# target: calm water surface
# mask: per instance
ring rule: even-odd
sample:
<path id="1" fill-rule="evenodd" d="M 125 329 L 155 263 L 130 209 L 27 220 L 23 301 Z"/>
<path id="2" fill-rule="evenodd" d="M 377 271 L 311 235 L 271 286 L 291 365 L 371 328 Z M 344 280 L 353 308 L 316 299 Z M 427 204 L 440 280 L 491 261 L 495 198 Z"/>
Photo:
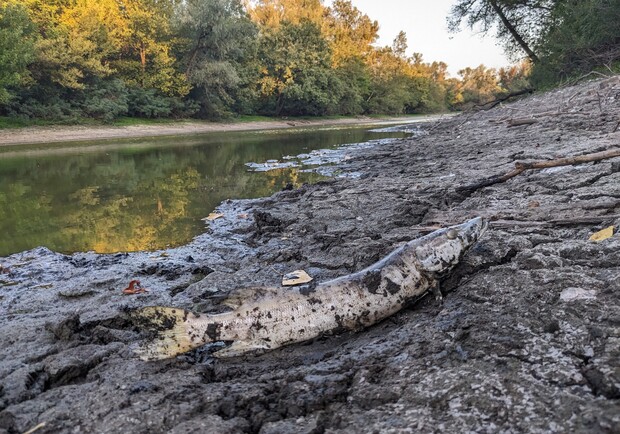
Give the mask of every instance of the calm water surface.
<path id="1" fill-rule="evenodd" d="M 184 244 L 203 231 L 205 226 L 202 219 L 225 199 L 266 197 L 290 183 L 297 187 L 306 182 L 316 182 L 321 176 L 294 168 L 263 172 L 249 172 L 244 163 L 279 159 L 286 155 L 295 155 L 318 149 L 388 137 L 403 137 L 404 133 L 371 133 L 368 128 L 348 128 L 299 131 L 218 133 L 208 135 L 64 144 L 24 148 L 4 148 L 0 156 L 0 257 L 42 245 L 65 254 L 80 251 L 113 252 L 157 249 Z"/>

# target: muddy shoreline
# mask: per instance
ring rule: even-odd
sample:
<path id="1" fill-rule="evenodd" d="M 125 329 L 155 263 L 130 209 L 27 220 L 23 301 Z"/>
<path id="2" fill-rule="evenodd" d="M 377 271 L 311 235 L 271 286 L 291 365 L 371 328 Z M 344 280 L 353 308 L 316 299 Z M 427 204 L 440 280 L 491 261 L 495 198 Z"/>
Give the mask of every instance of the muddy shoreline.
<path id="1" fill-rule="evenodd" d="M 427 122 L 431 119 L 450 117 L 452 114 L 445 115 L 411 116 L 384 118 L 359 117 L 355 118 L 327 119 L 309 120 L 289 119 L 232 123 L 199 121 L 181 121 L 162 124 L 125 126 L 76 126 L 32 127 L 0 130 L 0 146 L 8 146 L 68 142 L 168 136 L 211 133 L 216 132 L 251 131 L 340 126 L 357 126 L 382 124 Z"/>
<path id="2" fill-rule="evenodd" d="M 361 151 L 339 167 L 341 171 L 363 174 L 358 179 L 342 178 L 279 193 L 267 199 L 223 203 L 219 210 L 226 216 L 213 222 L 209 231 L 185 246 L 164 251 L 108 255 L 85 253 L 65 256 L 41 248 L 0 259 L 0 433 L 20 433 L 38 426 L 37 432 L 231 433 L 484 432 L 620 432 L 620 236 L 597 243 L 587 240 L 595 231 L 620 222 L 620 158 L 525 173 L 508 181 L 467 194 L 458 193 L 454 187 L 513 169 L 515 161 L 530 161 L 589 153 L 617 147 L 620 142 L 620 76 L 541 94 L 483 112 L 462 115 L 422 126 L 425 134 Z M 206 348 L 172 360 L 148 363 L 135 359 L 129 347 L 141 337 L 124 314 L 128 308 L 150 305 L 172 305 L 204 312 L 216 309 L 223 293 L 240 286 L 277 285 L 284 273 L 301 268 L 320 281 L 363 268 L 433 226 L 457 223 L 481 214 L 496 222 L 442 287 L 446 296 L 442 306 L 429 297 L 365 331 L 328 337 L 254 356 L 214 361 Z M 130 297 L 120 292 L 132 278 L 138 278 L 150 292 Z M 509 127 L 511 119 L 535 119 L 532 124 Z"/>

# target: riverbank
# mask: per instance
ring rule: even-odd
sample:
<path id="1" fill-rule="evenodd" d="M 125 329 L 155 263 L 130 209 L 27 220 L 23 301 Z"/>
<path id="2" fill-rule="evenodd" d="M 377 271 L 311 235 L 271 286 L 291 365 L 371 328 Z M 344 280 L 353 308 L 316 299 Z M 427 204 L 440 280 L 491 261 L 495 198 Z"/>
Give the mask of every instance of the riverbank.
<path id="1" fill-rule="evenodd" d="M 41 248 L 0 259 L 0 433 L 20 433 L 38 426 L 38 433 L 65 432 L 203 433 L 504 432 L 552 433 L 575 432 L 611 433 L 620 431 L 620 241 L 618 234 L 601 242 L 589 241 L 590 235 L 608 226 L 620 227 L 620 158 L 580 165 L 528 171 L 508 181 L 461 194 L 456 187 L 514 169 L 515 162 L 544 160 L 617 148 L 620 141 L 620 76 L 541 94 L 489 110 L 422 125 L 424 134 L 354 153 L 338 167 L 342 173 L 362 173 L 360 178 L 340 178 L 281 192 L 265 199 L 225 202 L 218 210 L 224 215 L 211 223 L 210 230 L 186 246 L 163 251 L 108 255 L 85 253 L 65 256 Z M 403 243 L 439 225 L 457 223 L 479 214 L 491 220 L 490 230 L 442 286 L 445 296 L 443 305 L 429 297 L 368 329 L 327 337 L 253 356 L 217 361 L 204 348 L 172 360 L 144 363 L 130 349 L 143 335 L 126 317 L 127 309 L 151 305 L 170 305 L 204 312 L 218 309 L 217 300 L 233 288 L 248 286 L 278 286 L 284 273 L 303 268 L 319 282 L 362 269 Z M 131 296 L 121 294 L 131 279 L 139 279 L 149 292 Z"/>
<path id="2" fill-rule="evenodd" d="M 329 119 L 289 119 L 237 122 L 230 122 L 183 121 L 166 123 L 123 126 L 41 126 L 5 129 L 0 130 L 0 146 L 46 143 L 147 137 L 198 134 L 214 132 L 250 131 L 301 128 L 405 123 L 424 122 L 452 115 L 443 115 L 384 117 L 379 118 L 365 117 Z"/>

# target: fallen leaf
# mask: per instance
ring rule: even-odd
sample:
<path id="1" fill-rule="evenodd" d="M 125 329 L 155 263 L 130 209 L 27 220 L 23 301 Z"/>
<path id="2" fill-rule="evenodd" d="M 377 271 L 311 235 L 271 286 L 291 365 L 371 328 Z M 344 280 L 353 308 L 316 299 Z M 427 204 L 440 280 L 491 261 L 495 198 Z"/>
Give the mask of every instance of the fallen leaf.
<path id="1" fill-rule="evenodd" d="M 241 219 L 246 219 L 248 218 L 248 214 L 246 213 L 241 213 L 236 216 Z"/>
<path id="2" fill-rule="evenodd" d="M 214 213 L 210 213 L 206 218 L 202 219 L 208 221 L 213 221 L 219 218 L 224 217 L 224 214 L 220 213 L 218 213 L 212 212 Z"/>
<path id="3" fill-rule="evenodd" d="M 122 290 L 122 293 L 126 295 L 131 295 L 143 293 L 148 292 L 147 288 L 142 287 L 140 281 L 138 280 L 131 280 L 128 287 Z"/>
<path id="4" fill-rule="evenodd" d="M 602 241 L 609 238 L 613 236 L 614 232 L 614 226 L 610 226 L 606 228 L 595 233 L 590 236 L 589 240 L 592 241 L 598 241 L 596 242 Z"/>
<path id="5" fill-rule="evenodd" d="M 307 283 L 314 279 L 308 275 L 304 270 L 297 270 L 286 274 L 283 278 L 282 282 L 282 286 L 292 286 Z"/>
<path id="6" fill-rule="evenodd" d="M 540 207 L 540 202 L 536 201 L 533 200 L 528 203 L 528 208 L 535 208 Z"/>

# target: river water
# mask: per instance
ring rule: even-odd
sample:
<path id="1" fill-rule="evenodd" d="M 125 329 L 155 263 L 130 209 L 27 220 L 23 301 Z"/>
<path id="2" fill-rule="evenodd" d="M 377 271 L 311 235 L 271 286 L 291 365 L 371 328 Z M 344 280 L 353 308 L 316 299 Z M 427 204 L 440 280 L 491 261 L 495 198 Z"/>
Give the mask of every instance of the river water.
<path id="1" fill-rule="evenodd" d="M 0 157 L 0 257 L 42 245 L 58 252 L 94 251 L 102 253 L 160 249 L 184 244 L 206 229 L 204 219 L 222 200 L 268 196 L 290 184 L 294 187 L 324 179 L 317 165 L 335 161 L 333 152 L 315 152 L 321 149 L 332 150 L 342 145 L 363 143 L 372 140 L 404 137 L 406 133 L 391 131 L 373 132 L 367 127 L 220 133 L 202 135 L 78 143 L 68 143 L 33 147 L 5 148 Z M 287 157 L 303 154 L 300 159 Z"/>

